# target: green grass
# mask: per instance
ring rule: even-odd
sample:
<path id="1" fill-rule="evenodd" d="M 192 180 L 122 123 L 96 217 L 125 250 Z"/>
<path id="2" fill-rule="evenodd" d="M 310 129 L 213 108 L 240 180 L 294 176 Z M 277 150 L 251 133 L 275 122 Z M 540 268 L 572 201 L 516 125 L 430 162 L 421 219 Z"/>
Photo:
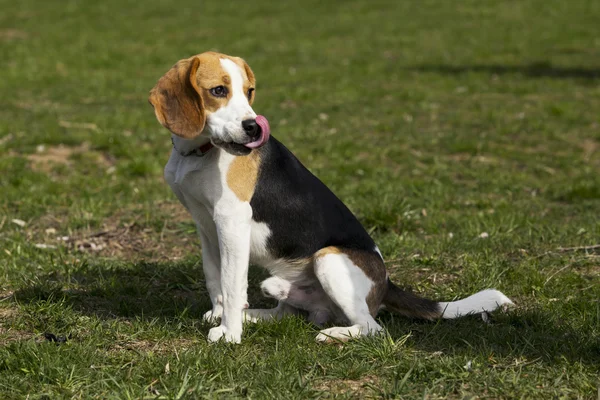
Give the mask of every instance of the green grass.
<path id="1" fill-rule="evenodd" d="M 597 398 L 600 379 L 600 248 L 571 249 L 600 244 L 600 3 L 594 0 L 436 1 L 252 2 L 0 1 L 0 32 L 0 398 L 311 398 Z M 296 318 L 246 327 L 241 345 L 206 344 L 207 325 L 199 317 L 210 307 L 202 279 L 199 247 L 193 225 L 161 178 L 170 148 L 170 136 L 156 121 L 146 96 L 159 77 L 179 59 L 210 49 L 244 57 L 258 78 L 256 111 L 269 117 L 274 133 L 357 214 L 385 254 L 393 280 L 434 299 L 454 299 L 487 287 L 498 287 L 519 305 L 512 312 L 494 314 L 491 326 L 475 317 L 434 323 L 410 320 L 384 313 L 379 316 L 389 335 L 326 347 L 313 342 L 317 329 Z M 269 306 L 256 287 L 265 273 L 253 270 L 249 295 L 252 306 Z M 60 346 L 42 339 L 45 331 L 71 338 Z"/>

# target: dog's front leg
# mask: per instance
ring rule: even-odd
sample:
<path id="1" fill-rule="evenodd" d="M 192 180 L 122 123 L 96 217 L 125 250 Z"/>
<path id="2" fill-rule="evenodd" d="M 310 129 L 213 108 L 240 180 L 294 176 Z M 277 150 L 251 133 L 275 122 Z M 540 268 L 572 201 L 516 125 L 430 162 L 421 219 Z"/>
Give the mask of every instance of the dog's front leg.
<path id="1" fill-rule="evenodd" d="M 221 318 L 223 310 L 222 294 L 221 289 L 221 271 L 219 250 L 219 246 L 216 233 L 216 228 L 213 235 L 209 235 L 205 233 L 200 225 L 198 225 L 198 230 L 202 245 L 202 254 L 203 268 L 207 290 L 211 299 L 212 309 L 206 312 L 203 317 L 204 320 L 215 324 Z"/>
<path id="2" fill-rule="evenodd" d="M 215 215 L 221 262 L 221 286 L 223 309 L 221 325 L 210 330 L 208 336 L 209 341 L 213 342 L 223 339 L 228 342 L 240 343 L 241 339 L 243 316 L 243 309 L 248 307 L 247 300 L 248 273 L 250 244 L 250 225 L 252 214 L 252 210 L 248 202 L 236 205 L 233 211 L 230 204 L 225 213 L 219 213 L 217 209 Z"/>

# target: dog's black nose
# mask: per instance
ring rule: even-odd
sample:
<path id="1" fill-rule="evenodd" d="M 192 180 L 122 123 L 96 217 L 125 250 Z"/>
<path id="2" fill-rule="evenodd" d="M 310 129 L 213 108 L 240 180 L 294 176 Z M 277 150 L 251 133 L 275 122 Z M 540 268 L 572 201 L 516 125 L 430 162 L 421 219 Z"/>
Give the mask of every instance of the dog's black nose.
<path id="1" fill-rule="evenodd" d="M 261 131 L 261 127 L 257 124 L 255 119 L 250 119 L 242 121 L 242 126 L 246 133 L 246 134 L 252 138 L 256 138 L 260 135 Z"/>

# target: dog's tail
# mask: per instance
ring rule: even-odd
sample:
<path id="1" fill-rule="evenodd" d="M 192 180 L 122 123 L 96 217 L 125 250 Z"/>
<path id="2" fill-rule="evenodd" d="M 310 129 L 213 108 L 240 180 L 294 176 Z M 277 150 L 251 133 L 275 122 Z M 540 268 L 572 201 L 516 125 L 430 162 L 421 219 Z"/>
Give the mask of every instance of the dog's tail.
<path id="1" fill-rule="evenodd" d="M 487 289 L 476 293 L 466 298 L 457 301 L 447 302 L 438 302 L 420 297 L 412 293 L 404 291 L 394 284 L 388 279 L 388 287 L 383 302 L 387 309 L 405 316 L 430 320 L 438 318 L 451 319 L 471 314 L 486 312 L 490 312 L 500 307 L 513 304 L 511 300 L 498 290 L 492 289 Z"/>

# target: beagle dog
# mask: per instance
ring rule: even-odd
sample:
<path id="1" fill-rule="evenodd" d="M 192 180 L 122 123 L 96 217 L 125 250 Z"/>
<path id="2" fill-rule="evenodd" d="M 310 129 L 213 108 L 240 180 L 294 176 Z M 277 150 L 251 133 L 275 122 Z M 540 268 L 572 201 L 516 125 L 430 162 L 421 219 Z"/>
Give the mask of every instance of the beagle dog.
<path id="1" fill-rule="evenodd" d="M 343 340 L 377 333 L 383 329 L 374 318 L 382 307 L 406 316 L 429 319 L 454 318 L 473 313 L 482 313 L 512 303 L 505 295 L 494 289 L 484 290 L 459 301 L 437 302 L 403 291 L 389 280 L 382 255 L 372 239 L 349 209 L 281 143 L 271 136 L 267 119 L 253 111 L 256 79 L 248 64 L 240 58 L 212 52 L 206 52 L 177 62 L 158 82 L 151 91 L 149 99 L 158 121 L 172 133 L 173 150 L 163 173 L 168 184 L 195 221 L 201 241 L 203 268 L 212 307 L 203 317 L 207 320 L 221 323 L 208 332 L 208 341 L 240 342 L 244 322 L 276 318 L 289 314 L 301 314 L 317 326 L 330 325 L 316 336 L 317 341 Z M 262 293 L 279 301 L 274 309 L 250 309 L 247 300 L 247 278 L 249 262 L 266 268 L 272 276 L 261 284 Z"/>

